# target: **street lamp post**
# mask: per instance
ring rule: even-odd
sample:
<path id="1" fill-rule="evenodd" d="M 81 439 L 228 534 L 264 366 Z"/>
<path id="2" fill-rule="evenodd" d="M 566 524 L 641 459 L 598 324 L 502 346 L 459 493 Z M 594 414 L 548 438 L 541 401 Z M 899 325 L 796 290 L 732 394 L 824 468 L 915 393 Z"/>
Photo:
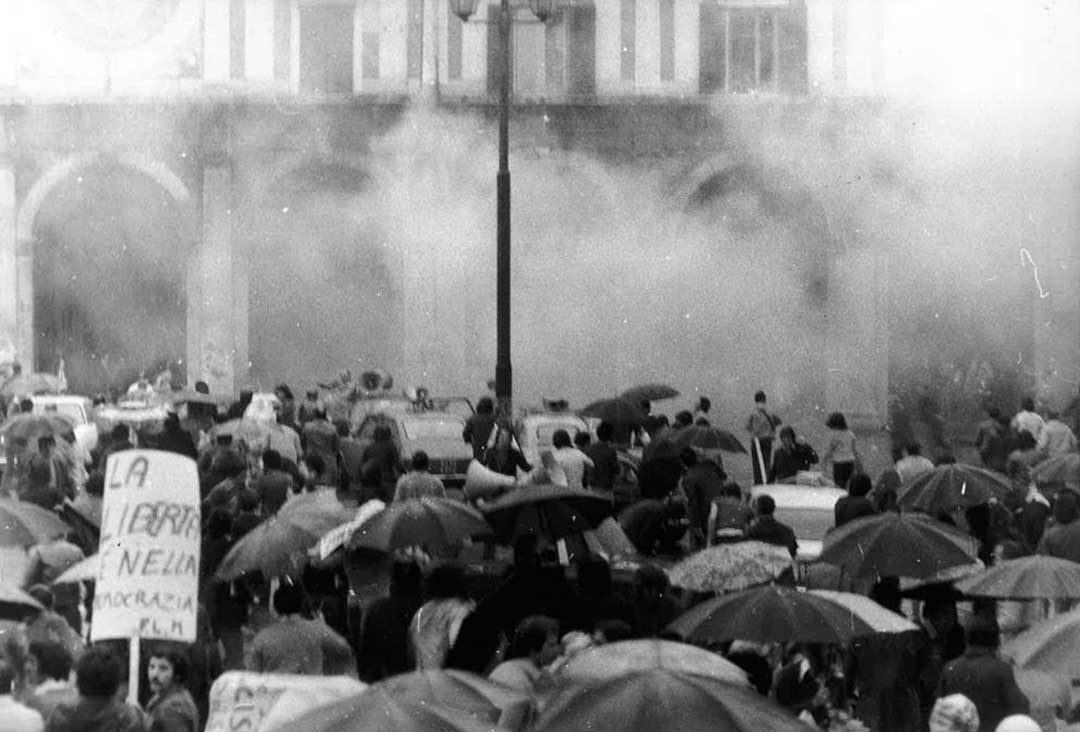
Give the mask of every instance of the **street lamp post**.
<path id="1" fill-rule="evenodd" d="M 511 35 L 512 21 L 510 0 L 501 0 L 498 24 L 500 51 L 497 60 L 498 96 L 499 104 L 498 143 L 499 162 L 496 180 L 497 202 L 496 243 L 496 347 L 495 388 L 498 416 L 508 420 L 512 418 L 511 313 L 511 183 L 509 167 L 509 124 L 511 73 Z M 477 0 L 449 0 L 451 9 L 464 22 L 476 11 Z M 530 11 L 542 22 L 546 22 L 552 12 L 554 0 L 529 0 Z"/>

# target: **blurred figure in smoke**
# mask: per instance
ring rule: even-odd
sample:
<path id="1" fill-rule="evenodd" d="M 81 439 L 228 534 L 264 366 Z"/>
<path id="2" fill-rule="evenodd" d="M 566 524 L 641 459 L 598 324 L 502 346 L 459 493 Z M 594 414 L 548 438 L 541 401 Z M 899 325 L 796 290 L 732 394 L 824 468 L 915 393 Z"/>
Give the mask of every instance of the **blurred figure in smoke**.
<path id="1" fill-rule="evenodd" d="M 772 456 L 772 447 L 776 432 L 776 428 L 781 424 L 781 420 L 778 416 L 767 411 L 766 406 L 766 396 L 763 391 L 759 391 L 754 394 L 755 408 L 748 419 L 746 425 L 746 429 L 752 437 L 751 449 L 754 480 L 755 485 L 764 484 L 770 471 Z"/>
<path id="2" fill-rule="evenodd" d="M 982 464 L 988 468 L 1002 473 L 1006 473 L 1008 453 L 1006 437 L 1007 425 L 1003 423 L 1000 410 L 996 407 L 990 407 L 986 410 L 987 418 L 979 424 L 975 440 L 975 446 L 979 453 Z"/>

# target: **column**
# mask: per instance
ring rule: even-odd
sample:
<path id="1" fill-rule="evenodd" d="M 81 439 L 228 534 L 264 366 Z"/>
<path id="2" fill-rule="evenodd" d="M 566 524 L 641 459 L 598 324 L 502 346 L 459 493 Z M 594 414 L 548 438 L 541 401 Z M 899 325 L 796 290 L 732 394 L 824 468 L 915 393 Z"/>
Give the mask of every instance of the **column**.
<path id="1" fill-rule="evenodd" d="M 275 8 L 273 0 L 245 0 L 245 81 L 261 84 L 268 84 L 274 81 Z"/>
<path id="2" fill-rule="evenodd" d="M 233 298 L 232 207 L 231 170 L 225 161 L 211 159 L 204 164 L 202 200 L 202 238 L 197 267 L 201 299 L 191 306 L 198 308 L 199 360 L 194 378 L 206 381 L 213 393 L 231 393 L 235 390 Z"/>
<path id="3" fill-rule="evenodd" d="M 14 162 L 8 135 L 6 118 L 0 112 L 0 366 L 7 361 L 23 357 L 19 350 L 17 265 L 17 236 L 16 219 L 17 207 Z"/>
<path id="4" fill-rule="evenodd" d="M 203 30 L 204 52 L 203 57 L 204 81 L 212 83 L 227 83 L 230 79 L 230 3 L 222 0 L 206 0 L 204 7 L 204 21 Z"/>

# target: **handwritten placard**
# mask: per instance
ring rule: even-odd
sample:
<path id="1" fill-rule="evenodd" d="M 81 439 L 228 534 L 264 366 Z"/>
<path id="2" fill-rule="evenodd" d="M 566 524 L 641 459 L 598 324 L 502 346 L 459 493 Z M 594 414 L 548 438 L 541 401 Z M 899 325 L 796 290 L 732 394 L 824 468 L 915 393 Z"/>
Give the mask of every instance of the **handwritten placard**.
<path id="1" fill-rule="evenodd" d="M 100 561 L 95 590 L 91 639 L 138 638 L 192 642 L 196 639 L 201 523 L 197 466 L 193 460 L 174 453 L 150 450 L 124 450 L 108 457 L 99 550 Z"/>
<path id="2" fill-rule="evenodd" d="M 267 732 L 271 730 L 291 730 L 290 722 L 311 709 L 358 693 L 366 687 L 360 681 L 344 676 L 333 677 L 278 674 L 263 674 L 248 672 L 226 672 L 216 679 L 210 693 L 210 706 L 205 732 Z"/>

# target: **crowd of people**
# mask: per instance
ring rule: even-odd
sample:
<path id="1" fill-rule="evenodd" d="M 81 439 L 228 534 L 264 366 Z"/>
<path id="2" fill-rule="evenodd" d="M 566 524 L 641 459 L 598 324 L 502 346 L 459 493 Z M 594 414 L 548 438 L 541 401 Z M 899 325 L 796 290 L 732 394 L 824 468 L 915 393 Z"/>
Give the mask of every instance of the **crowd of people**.
<path id="1" fill-rule="evenodd" d="M 587 557 L 569 569 L 558 562 L 554 547 L 532 533 L 517 537 L 511 561 L 494 573 L 471 570 L 452 556 L 436 559 L 413 553 L 372 561 L 370 555 L 311 561 L 297 575 L 277 579 L 251 574 L 226 583 L 215 577 L 217 567 L 236 542 L 302 492 L 331 491 L 348 506 L 447 495 L 422 452 L 403 457 L 384 431 L 368 446 L 357 442 L 347 421 L 332 422 L 316 391 L 298 404 L 282 384 L 272 411 L 273 426 L 257 444 L 213 427 L 258 407 L 249 391 L 218 415 L 170 415 L 159 432 L 139 436 L 119 426 L 88 456 L 58 455 L 55 439 L 12 468 L 7 485 L 12 496 L 67 515 L 100 516 L 107 456 L 138 444 L 176 452 L 197 460 L 203 505 L 199 638 L 195 644 L 146 645 L 140 679 L 126 679 L 126 644 L 85 644 L 87 623 L 92 623 L 92 585 L 52 584 L 61 573 L 97 549 L 94 533 L 79 528 L 29 550 L 23 585 L 47 609 L 18 627 L 6 628 L 0 655 L 0 718 L 10 730 L 158 730 L 198 732 L 207 720 L 209 686 L 223 670 L 329 675 L 350 674 L 370 683 L 413 669 L 456 668 L 476 672 L 523 691 L 541 689 L 567 659 L 591 646 L 632 638 L 676 638 L 666 627 L 702 596 L 671 587 L 661 559 L 718 544 L 755 539 L 797 552 L 796 534 L 775 517 L 775 502 L 766 493 L 749 502 L 747 490 L 727 478 L 719 453 L 674 447 L 680 430 L 709 424 L 710 403 L 704 398 L 694 413 L 648 417 L 640 434 L 639 497 L 616 518 L 644 561 L 627 578 L 599 557 Z M 1019 730 L 1014 714 L 1071 718 L 1069 701 L 1049 710 L 1033 708 L 1006 663 L 995 656 L 999 640 L 1035 621 L 1042 609 L 1033 603 L 976 603 L 966 614 L 966 631 L 954 596 L 925 596 L 913 612 L 921 632 L 900 646 L 873 639 L 844 648 L 736 642 L 714 648 L 746 670 L 755 687 L 812 724 L 827 728 L 842 710 L 875 730 Z M 1008 474 L 1016 486 L 1008 500 L 939 516 L 975 536 L 985 563 L 1035 552 L 1080 561 L 1080 486 L 1037 486 L 1029 471 L 1041 458 L 1076 449 L 1075 436 L 1050 413 L 1044 421 L 1029 402 L 1008 422 L 992 410 L 976 441 L 984 464 Z M 835 506 L 835 525 L 894 508 L 903 488 L 935 466 L 914 443 L 904 446 L 900 458 L 875 481 L 865 473 L 856 436 L 840 413 L 828 417 L 829 443 L 821 456 L 767 408 L 766 396 L 759 392 L 747 424 L 755 483 L 790 480 L 818 465 L 831 465 L 833 481 L 848 492 Z M 551 453 L 570 487 L 610 494 L 618 471 L 617 424 L 601 423 L 593 436 L 556 432 Z M 491 401 L 482 399 L 462 438 L 489 469 L 510 477 L 531 471 L 507 424 L 498 422 Z M 863 590 L 884 607 L 901 614 L 914 610 L 901 596 L 897 578 L 884 578 Z M 139 707 L 122 701 L 130 684 L 138 684 Z M 71 460 L 80 461 L 86 477 L 73 476 Z"/>

